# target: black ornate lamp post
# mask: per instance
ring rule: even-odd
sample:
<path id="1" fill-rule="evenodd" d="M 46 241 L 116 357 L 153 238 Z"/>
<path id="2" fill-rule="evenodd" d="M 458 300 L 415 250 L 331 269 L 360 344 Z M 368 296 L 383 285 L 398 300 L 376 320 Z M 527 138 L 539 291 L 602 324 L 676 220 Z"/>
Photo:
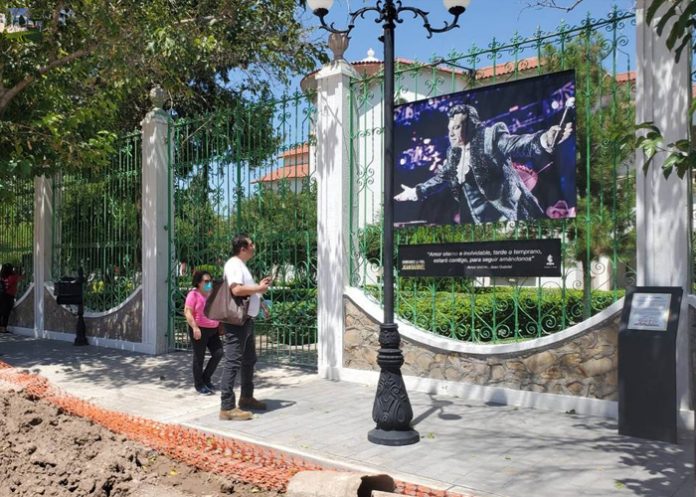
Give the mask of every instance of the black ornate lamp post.
<path id="1" fill-rule="evenodd" d="M 333 23 L 327 24 L 325 19 L 334 0 L 306 0 L 309 6 L 320 20 L 323 28 L 333 33 L 347 35 L 354 29 L 356 18 L 364 18 L 367 13 L 374 12 L 377 18 L 375 22 L 383 24 L 384 62 L 384 146 L 383 156 L 384 178 L 384 215 L 383 238 L 385 259 L 383 265 L 384 301 L 384 321 L 380 326 L 378 362 L 381 370 L 373 410 L 373 418 L 377 427 L 368 433 L 368 439 L 373 443 L 395 446 L 412 444 L 420 441 L 419 433 L 410 427 L 413 414 L 401 373 L 401 367 L 404 361 L 400 346 L 400 337 L 394 317 L 393 255 L 394 251 L 392 199 L 393 195 L 394 93 L 394 34 L 396 23 L 404 22 L 400 15 L 405 13 L 422 19 L 429 38 L 435 33 L 446 32 L 458 26 L 458 19 L 464 12 L 471 0 L 443 0 L 444 6 L 453 15 L 453 20 L 440 28 L 433 28 L 429 21 L 427 12 L 417 8 L 403 6 L 402 0 L 376 0 L 376 6 L 362 8 L 350 13 L 350 22 L 345 30 L 337 29 Z"/>

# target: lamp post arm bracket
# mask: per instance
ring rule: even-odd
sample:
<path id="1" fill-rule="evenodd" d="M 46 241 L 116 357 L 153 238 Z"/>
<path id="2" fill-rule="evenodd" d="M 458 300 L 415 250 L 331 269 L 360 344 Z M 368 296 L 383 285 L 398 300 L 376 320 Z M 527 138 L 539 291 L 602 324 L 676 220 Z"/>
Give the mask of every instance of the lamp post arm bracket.
<path id="1" fill-rule="evenodd" d="M 443 27 L 439 28 L 433 28 L 428 18 L 429 12 L 413 7 L 404 7 L 400 5 L 397 10 L 397 14 L 404 12 L 410 12 L 415 19 L 419 17 L 423 20 L 424 26 L 428 33 L 428 38 L 432 38 L 433 33 L 443 33 L 459 27 L 458 21 L 461 14 L 457 13 L 453 14 L 454 18 L 451 23 L 445 22 Z M 400 19 L 399 22 L 403 22 Z"/>
<path id="2" fill-rule="evenodd" d="M 356 19 L 360 18 L 363 19 L 368 12 L 375 12 L 380 15 L 376 20 L 378 23 L 382 21 L 384 17 L 382 10 L 379 6 L 374 7 L 364 7 L 354 12 L 350 13 L 350 21 L 346 29 L 342 30 L 337 28 L 333 22 L 329 24 L 325 19 L 327 12 L 318 15 L 322 28 L 332 33 L 349 35 L 354 28 Z"/>

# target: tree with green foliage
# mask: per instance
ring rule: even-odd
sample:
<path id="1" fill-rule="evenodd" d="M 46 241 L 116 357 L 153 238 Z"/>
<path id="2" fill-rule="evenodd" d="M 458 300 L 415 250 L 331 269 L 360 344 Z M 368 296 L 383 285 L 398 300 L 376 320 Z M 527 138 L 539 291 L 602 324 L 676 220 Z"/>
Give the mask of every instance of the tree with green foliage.
<path id="1" fill-rule="evenodd" d="M 696 169 L 696 149 L 691 138 L 689 137 L 670 143 L 666 143 L 660 129 L 651 122 L 646 122 L 629 128 L 620 139 L 622 146 L 630 151 L 637 148 L 643 151 L 646 157 L 643 169 L 648 169 L 659 151 L 667 155 L 661 166 L 666 179 L 674 172 L 682 179 L 687 171 Z M 666 42 L 667 47 L 675 51 L 675 57 L 678 62 L 687 48 L 696 54 L 696 39 L 692 35 L 696 25 L 696 0 L 650 0 L 645 16 L 648 23 L 652 23 L 659 16 L 659 21 L 656 26 L 656 33 L 661 36 L 669 26 Z M 569 11 L 581 5 L 584 0 L 530 0 L 529 7 L 554 8 Z M 696 108 L 696 100 L 688 111 L 692 121 Z M 633 134 L 637 131 L 639 136 Z"/>
<path id="2" fill-rule="evenodd" d="M 180 115 L 198 113 L 259 95 L 275 82 L 287 81 L 290 75 L 308 71 L 324 58 L 322 46 L 311 39 L 296 17 L 295 0 L 231 0 L 211 1 L 189 0 L 174 2 L 168 0 L 105 2 L 37 0 L 26 2 L 32 20 L 42 22 L 40 36 L 19 37 L 0 32 L 0 180 L 17 175 L 32 175 L 83 168 L 106 167 L 117 133 L 134 128 L 148 109 L 147 92 L 157 82 L 169 92 L 171 106 Z"/>
<path id="3" fill-rule="evenodd" d="M 246 232 L 253 238 L 262 256 L 250 261 L 257 266 L 258 271 L 267 274 L 273 266 L 291 269 L 293 278 L 287 278 L 288 275 L 280 274 L 281 279 L 292 280 L 293 285 L 315 287 L 317 236 L 317 184 L 308 177 L 300 189 L 287 182 L 280 182 L 277 188 L 261 186 L 259 191 L 240 202 L 238 207 L 241 214 L 241 231 Z M 281 229 L 292 226 L 291 230 Z"/>
<path id="4" fill-rule="evenodd" d="M 552 45 L 545 46 L 543 52 L 543 66 L 550 71 L 574 68 L 576 73 L 576 117 L 577 169 L 576 184 L 578 196 L 577 217 L 568 224 L 568 235 L 571 243 L 569 256 L 581 263 L 583 269 L 586 309 L 589 314 L 591 294 L 591 275 L 593 262 L 602 256 L 609 256 L 616 266 L 619 262 L 632 263 L 635 252 L 635 228 L 634 224 L 635 192 L 631 173 L 633 160 L 632 150 L 619 146 L 627 129 L 632 129 L 635 118 L 635 108 L 630 83 L 620 84 L 611 70 L 602 63 L 614 48 L 610 41 L 595 33 L 591 35 L 584 33 L 566 44 L 562 52 Z M 617 267 L 613 267 L 612 271 L 616 275 Z"/>

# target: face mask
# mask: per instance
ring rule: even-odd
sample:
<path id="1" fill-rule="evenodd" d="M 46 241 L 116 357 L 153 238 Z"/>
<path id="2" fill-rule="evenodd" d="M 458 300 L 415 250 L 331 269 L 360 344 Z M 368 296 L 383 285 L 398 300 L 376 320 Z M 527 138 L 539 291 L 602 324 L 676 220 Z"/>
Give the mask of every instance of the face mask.
<path id="1" fill-rule="evenodd" d="M 213 288 L 213 286 L 212 282 L 205 282 L 203 286 L 203 290 L 206 292 L 211 292 Z"/>

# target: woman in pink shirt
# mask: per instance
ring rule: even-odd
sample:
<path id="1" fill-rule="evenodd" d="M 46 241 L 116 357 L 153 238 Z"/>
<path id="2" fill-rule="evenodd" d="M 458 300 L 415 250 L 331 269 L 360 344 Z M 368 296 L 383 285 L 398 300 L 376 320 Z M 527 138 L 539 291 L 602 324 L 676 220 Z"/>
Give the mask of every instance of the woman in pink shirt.
<path id="1" fill-rule="evenodd" d="M 19 282 L 22 278 L 21 274 L 15 270 L 11 264 L 5 262 L 0 269 L 0 333 L 6 333 L 10 315 L 13 309 L 17 292 Z"/>
<path id="2" fill-rule="evenodd" d="M 211 381 L 213 374 L 223 356 L 223 347 L 218 334 L 219 322 L 207 318 L 204 313 L 205 303 L 212 290 L 212 278 L 209 272 L 202 271 L 195 271 L 192 282 L 194 288 L 189 292 L 186 298 L 184 312 L 187 322 L 193 348 L 193 377 L 196 391 L 204 395 L 213 395 L 215 388 Z M 206 347 L 210 351 L 211 357 L 203 370 Z"/>

